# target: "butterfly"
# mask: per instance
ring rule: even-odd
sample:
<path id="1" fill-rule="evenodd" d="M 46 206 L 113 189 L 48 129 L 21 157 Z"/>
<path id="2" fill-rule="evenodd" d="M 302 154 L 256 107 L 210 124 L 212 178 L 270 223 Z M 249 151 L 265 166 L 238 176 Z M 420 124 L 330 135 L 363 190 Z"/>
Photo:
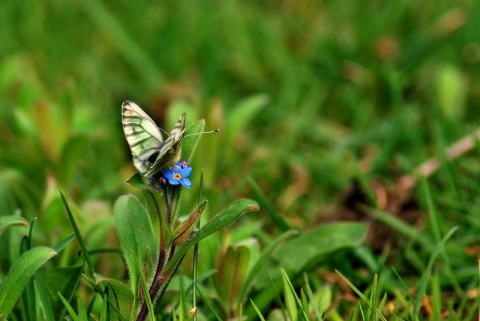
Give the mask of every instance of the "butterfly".
<path id="1" fill-rule="evenodd" d="M 133 157 L 134 165 L 141 174 L 148 177 L 152 176 L 164 169 L 173 167 L 176 162 L 180 160 L 181 154 L 181 147 L 185 132 L 185 125 L 186 113 L 182 114 L 168 137 L 164 140 L 161 129 L 155 123 L 138 105 L 128 100 L 122 103 L 122 122 L 125 135 Z"/>

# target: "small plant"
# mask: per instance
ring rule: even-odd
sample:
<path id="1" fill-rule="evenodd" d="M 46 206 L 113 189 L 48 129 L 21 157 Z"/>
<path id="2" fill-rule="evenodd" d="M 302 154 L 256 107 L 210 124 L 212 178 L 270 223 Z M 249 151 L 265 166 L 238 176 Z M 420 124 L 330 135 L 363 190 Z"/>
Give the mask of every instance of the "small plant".
<path id="1" fill-rule="evenodd" d="M 186 115 L 182 114 L 169 136 L 164 140 L 161 131 L 147 114 L 137 105 L 127 100 L 122 106 L 123 126 L 126 137 L 131 149 L 135 166 L 140 173 L 129 179 L 130 184 L 141 189 L 146 200 L 146 207 L 135 197 L 131 195 L 123 196 L 118 200 L 115 209 L 116 225 L 130 277 L 130 289 L 133 302 L 118 302 L 116 307 L 122 315 L 138 321 L 144 321 L 149 314 L 154 315 L 153 303 L 160 300 L 169 283 L 189 249 L 202 239 L 230 224 L 245 212 L 258 210 L 258 205 L 250 200 L 238 200 L 215 216 L 202 228 L 198 229 L 197 224 L 208 202 L 200 200 L 199 204 L 183 222 L 179 224 L 181 197 L 184 189 L 193 187 L 189 177 L 192 169 L 188 164 L 203 132 L 204 121 L 200 121 L 185 129 Z"/>

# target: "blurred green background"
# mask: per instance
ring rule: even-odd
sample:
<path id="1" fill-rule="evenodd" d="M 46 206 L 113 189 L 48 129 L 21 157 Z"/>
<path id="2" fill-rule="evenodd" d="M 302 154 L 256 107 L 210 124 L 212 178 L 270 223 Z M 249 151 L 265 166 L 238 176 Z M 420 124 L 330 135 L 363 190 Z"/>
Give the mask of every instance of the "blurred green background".
<path id="1" fill-rule="evenodd" d="M 19 208 L 27 219 L 38 217 L 38 244 L 52 244 L 72 232 L 57 191 L 61 190 L 75 206 L 81 225 L 98 247 L 115 244 L 111 214 L 114 201 L 120 194 L 137 193 L 124 182 L 135 172 L 121 125 L 120 104 L 128 98 L 143 107 L 168 133 L 181 112 L 187 111 L 187 124 L 205 117 L 207 130 L 219 128 L 221 133 L 203 136 L 193 162 L 192 184 L 198 187 L 201 168 L 205 177 L 204 197 L 210 199 L 209 212 L 213 214 L 232 200 L 243 196 L 261 200 L 262 211 L 243 220 L 249 232 L 265 239 L 278 233 L 284 223 L 301 231 L 326 220 L 339 219 L 331 207 L 339 204 L 354 179 L 365 189 L 374 178 L 390 185 L 431 156 L 444 156 L 446 147 L 477 129 L 480 111 L 480 1 L 288 1 L 22 1 L 2 0 L 0 17 L 0 215 L 11 214 Z M 459 224 L 459 252 L 478 241 L 479 175 L 478 147 L 453 165 L 441 157 L 445 165 L 430 178 L 431 196 L 442 214 L 441 232 Z M 186 207 L 195 204 L 198 195 L 196 190 L 187 191 Z M 4 273 L 15 254 L 0 253 Z M 408 263 L 404 270 L 414 274 L 421 271 L 422 264 Z M 458 263 L 466 262 L 470 271 L 476 267 L 466 255 Z M 421 210 L 429 205 L 419 196 Z"/>

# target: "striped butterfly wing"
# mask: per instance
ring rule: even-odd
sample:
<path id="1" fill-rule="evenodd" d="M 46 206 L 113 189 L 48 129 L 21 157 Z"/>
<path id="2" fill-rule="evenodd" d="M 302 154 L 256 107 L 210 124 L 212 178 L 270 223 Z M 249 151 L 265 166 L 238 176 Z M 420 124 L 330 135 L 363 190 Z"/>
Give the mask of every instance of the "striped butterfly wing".
<path id="1" fill-rule="evenodd" d="M 145 174 L 155 162 L 160 152 L 161 148 L 164 144 L 164 141 L 160 130 L 155 123 L 138 105 L 131 101 L 125 101 L 122 105 L 122 120 L 124 132 L 132 153 L 134 164 L 137 169 L 141 174 Z"/>
<path id="2" fill-rule="evenodd" d="M 163 169 L 171 166 L 180 159 L 181 143 L 183 139 L 185 131 L 185 114 L 182 115 L 174 128 L 168 138 L 164 141 L 160 130 L 152 119 L 137 105 L 131 101 L 125 101 L 122 106 L 122 121 L 125 135 L 131 150 L 135 167 L 142 175 L 151 176 Z"/>
<path id="3" fill-rule="evenodd" d="M 175 163 L 179 161 L 181 156 L 181 147 L 185 133 L 185 123 L 186 115 L 184 112 L 180 117 L 175 126 L 161 148 L 157 159 L 147 173 L 147 176 L 151 176 L 165 168 L 172 167 Z"/>

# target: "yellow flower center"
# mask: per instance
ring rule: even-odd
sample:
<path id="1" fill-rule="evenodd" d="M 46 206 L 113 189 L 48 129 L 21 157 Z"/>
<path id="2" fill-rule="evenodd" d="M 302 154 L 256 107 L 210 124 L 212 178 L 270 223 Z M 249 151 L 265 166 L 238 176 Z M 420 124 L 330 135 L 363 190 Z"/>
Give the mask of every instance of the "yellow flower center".
<path id="1" fill-rule="evenodd" d="M 180 180 L 182 177 L 183 176 L 179 173 L 175 173 L 174 172 L 173 177 L 175 180 Z"/>

